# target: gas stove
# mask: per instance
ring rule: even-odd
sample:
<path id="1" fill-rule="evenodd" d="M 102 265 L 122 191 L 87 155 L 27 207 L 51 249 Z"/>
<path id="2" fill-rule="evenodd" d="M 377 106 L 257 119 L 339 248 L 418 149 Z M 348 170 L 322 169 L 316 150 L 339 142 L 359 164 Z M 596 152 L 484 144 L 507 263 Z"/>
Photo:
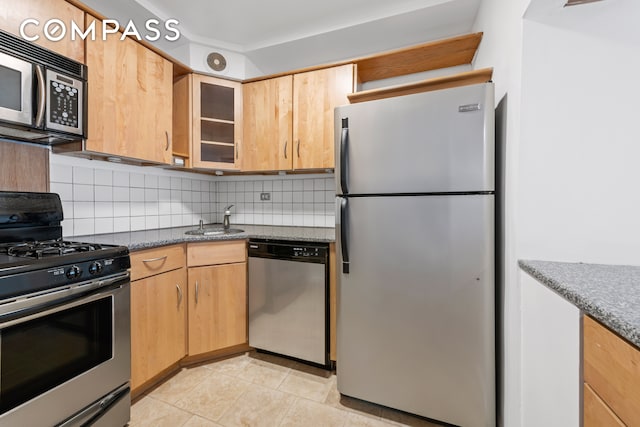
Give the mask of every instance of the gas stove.
<path id="1" fill-rule="evenodd" d="M 121 246 L 97 244 L 63 240 L 60 223 L 63 218 L 62 206 L 58 195 L 51 193 L 34 193 L 0 192 L 0 301 L 16 297 L 89 280 L 93 280 L 125 271 L 130 265 L 128 248 Z"/>

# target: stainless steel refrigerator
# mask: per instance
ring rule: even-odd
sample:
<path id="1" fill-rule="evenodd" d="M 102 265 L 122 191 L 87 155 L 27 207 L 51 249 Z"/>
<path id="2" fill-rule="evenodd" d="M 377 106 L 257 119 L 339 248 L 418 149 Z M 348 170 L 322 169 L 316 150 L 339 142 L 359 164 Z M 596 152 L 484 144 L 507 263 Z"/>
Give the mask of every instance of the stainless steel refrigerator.
<path id="1" fill-rule="evenodd" d="M 338 295 L 337 380 L 339 393 L 463 427 L 495 427 L 495 326 L 494 269 L 494 104 L 493 83 L 487 83 L 342 106 L 335 110 L 336 148 Z"/>

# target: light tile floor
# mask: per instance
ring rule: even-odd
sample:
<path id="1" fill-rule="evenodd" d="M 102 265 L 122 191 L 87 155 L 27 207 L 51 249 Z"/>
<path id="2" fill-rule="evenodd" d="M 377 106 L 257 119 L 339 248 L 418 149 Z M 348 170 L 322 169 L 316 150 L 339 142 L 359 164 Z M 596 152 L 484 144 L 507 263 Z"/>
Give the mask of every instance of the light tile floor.
<path id="1" fill-rule="evenodd" d="M 438 425 L 417 417 L 349 397 L 340 396 L 336 387 L 336 377 L 329 372 L 286 359 L 260 353 L 252 352 L 245 354 L 195 367 L 185 368 L 134 402 L 132 406 L 130 427 L 276 427 L 396 427 L 400 426 L 433 427 Z"/>

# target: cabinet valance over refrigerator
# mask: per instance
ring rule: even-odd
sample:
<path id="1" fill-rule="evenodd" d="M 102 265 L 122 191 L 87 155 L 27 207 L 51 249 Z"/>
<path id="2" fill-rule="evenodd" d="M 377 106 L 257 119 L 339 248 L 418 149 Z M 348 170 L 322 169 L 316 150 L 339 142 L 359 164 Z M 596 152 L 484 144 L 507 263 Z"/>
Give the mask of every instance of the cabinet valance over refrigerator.
<path id="1" fill-rule="evenodd" d="M 494 96 L 492 83 L 482 84 L 343 106 L 335 110 L 338 287 L 339 291 L 337 363 L 338 390 L 344 394 L 452 424 L 468 427 L 495 427 L 495 292 Z"/>

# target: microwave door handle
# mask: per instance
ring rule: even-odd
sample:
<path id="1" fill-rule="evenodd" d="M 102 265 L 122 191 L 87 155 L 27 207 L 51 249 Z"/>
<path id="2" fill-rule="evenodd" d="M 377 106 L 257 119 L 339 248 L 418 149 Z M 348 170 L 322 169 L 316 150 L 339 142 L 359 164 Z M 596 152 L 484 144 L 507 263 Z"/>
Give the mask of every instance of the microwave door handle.
<path id="1" fill-rule="evenodd" d="M 40 65 L 36 65 L 35 67 L 37 82 L 37 111 L 35 121 L 35 126 L 39 128 L 43 126 L 44 117 L 45 113 L 46 99 L 46 84 L 44 72 L 44 67 Z"/>

